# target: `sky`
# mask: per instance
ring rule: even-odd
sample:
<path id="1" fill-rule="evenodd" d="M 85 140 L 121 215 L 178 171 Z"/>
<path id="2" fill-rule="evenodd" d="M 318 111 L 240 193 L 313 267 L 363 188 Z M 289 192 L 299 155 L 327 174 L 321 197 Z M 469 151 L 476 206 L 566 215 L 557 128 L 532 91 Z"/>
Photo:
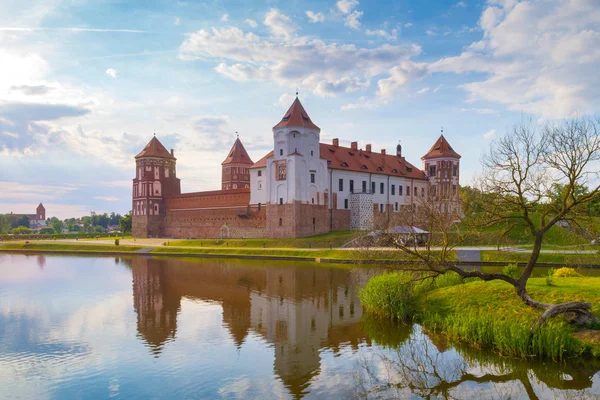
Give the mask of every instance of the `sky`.
<path id="1" fill-rule="evenodd" d="M 597 115 L 600 107 L 600 0 L 520 1 L 513 0 L 461 1 L 408 0 L 268 1 L 64 0 L 0 1 L 0 212 L 31 213 L 43 201 L 49 217 L 79 217 L 93 212 L 128 212 L 131 208 L 131 187 L 135 169 L 134 157 L 155 134 L 168 149 L 174 148 L 183 192 L 220 189 L 221 165 L 238 134 L 255 162 L 272 149 L 272 127 L 277 124 L 295 97 L 296 90 L 311 119 L 320 127 L 322 143 L 338 137 L 343 146 L 355 141 L 392 152 L 400 141 L 405 157 L 416 165 L 442 132 L 461 156 L 461 184 L 467 186 L 480 169 L 480 158 L 493 141 L 521 120 L 550 121 L 582 115 Z"/>

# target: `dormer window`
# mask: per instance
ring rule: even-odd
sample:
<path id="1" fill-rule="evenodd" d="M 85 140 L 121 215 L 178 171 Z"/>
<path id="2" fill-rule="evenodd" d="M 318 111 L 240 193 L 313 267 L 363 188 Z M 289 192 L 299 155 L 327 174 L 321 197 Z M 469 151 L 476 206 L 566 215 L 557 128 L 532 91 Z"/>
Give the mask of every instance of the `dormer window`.
<path id="1" fill-rule="evenodd" d="M 406 169 L 408 172 L 412 172 L 412 168 L 411 168 L 407 166 Z"/>
<path id="2" fill-rule="evenodd" d="M 330 148 L 329 147 L 329 151 L 332 153 L 335 153 L 335 150 Z"/>
<path id="3" fill-rule="evenodd" d="M 392 169 L 392 171 L 390 172 L 394 173 L 398 173 L 398 170 L 396 169 Z"/>
<path id="4" fill-rule="evenodd" d="M 350 152 L 347 153 L 351 156 L 354 156 L 354 153 Z"/>
<path id="5" fill-rule="evenodd" d="M 348 167 L 348 164 L 346 162 L 342 162 L 341 165 L 343 167 Z"/>
<path id="6" fill-rule="evenodd" d="M 365 165 L 363 165 L 362 164 L 361 169 L 365 169 L 365 170 L 369 168 Z"/>
<path id="7" fill-rule="evenodd" d="M 288 121 L 290 118 L 291 114 L 289 114 L 283 117 L 285 118 L 281 119 L 284 121 Z"/>
<path id="8" fill-rule="evenodd" d="M 378 167 L 377 170 L 378 171 L 383 171 L 383 168 L 382 167 Z"/>

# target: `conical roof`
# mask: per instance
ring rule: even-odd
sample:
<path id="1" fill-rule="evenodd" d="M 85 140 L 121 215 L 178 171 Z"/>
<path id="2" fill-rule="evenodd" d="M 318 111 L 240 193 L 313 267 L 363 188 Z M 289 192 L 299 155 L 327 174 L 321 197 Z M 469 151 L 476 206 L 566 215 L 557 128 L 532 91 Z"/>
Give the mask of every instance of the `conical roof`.
<path id="1" fill-rule="evenodd" d="M 309 128 L 316 129 L 320 131 L 320 128 L 314 124 L 308 115 L 297 96 L 294 101 L 282 119 L 273 129 L 285 127 L 304 127 Z"/>
<path id="2" fill-rule="evenodd" d="M 446 157 L 461 158 L 459 154 L 455 152 L 446 139 L 442 134 L 426 154 L 421 159 L 429 159 L 442 157 Z"/>
<path id="3" fill-rule="evenodd" d="M 166 158 L 171 159 L 176 159 L 162 144 L 158 139 L 157 139 L 155 135 L 139 154 L 135 156 L 135 158 L 148 157 Z"/>
<path id="4" fill-rule="evenodd" d="M 251 165 L 254 164 L 250 158 L 247 152 L 239 138 L 237 138 L 232 147 L 226 159 L 222 163 L 222 165 L 231 164 L 247 164 Z"/>

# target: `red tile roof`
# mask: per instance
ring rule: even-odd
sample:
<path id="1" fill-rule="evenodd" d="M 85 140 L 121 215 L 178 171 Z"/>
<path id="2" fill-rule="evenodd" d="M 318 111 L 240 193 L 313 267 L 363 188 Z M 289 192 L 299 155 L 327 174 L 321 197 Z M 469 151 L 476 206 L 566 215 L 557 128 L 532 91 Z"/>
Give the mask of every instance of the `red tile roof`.
<path id="1" fill-rule="evenodd" d="M 297 96 L 296 98 L 282 119 L 273 129 L 284 127 L 303 127 L 315 129 L 320 130 L 320 128 L 314 124 L 308 115 Z"/>
<path id="2" fill-rule="evenodd" d="M 400 158 L 395 155 L 372 152 L 369 153 L 363 150 L 352 150 L 351 148 L 335 146 L 331 144 L 320 143 L 320 154 L 321 158 L 327 160 L 328 168 L 339 170 L 347 170 L 351 171 L 396 176 L 417 179 L 427 179 L 425 173 L 408 162 L 404 158 Z M 271 151 L 251 167 L 254 168 L 266 168 L 267 160 L 275 154 Z"/>
<path id="3" fill-rule="evenodd" d="M 139 154 L 135 156 L 135 158 L 148 157 L 166 158 L 171 159 L 176 159 L 162 144 L 158 139 L 154 136 L 150 141 Z"/>
<path id="4" fill-rule="evenodd" d="M 462 158 L 459 154 L 455 152 L 443 135 L 441 135 L 428 152 L 422 158 L 422 160 L 426 159 L 430 159 L 440 157 L 445 157 Z"/>
<path id="5" fill-rule="evenodd" d="M 328 161 L 328 168 L 334 169 L 368 173 L 389 175 L 417 179 L 427 179 L 425 173 L 408 162 L 403 157 L 399 157 L 394 154 L 383 154 L 375 152 L 368 152 L 361 149 L 353 150 L 352 148 L 337 146 L 330 144 L 320 143 L 320 156 Z"/>
<path id="6" fill-rule="evenodd" d="M 222 165 L 229 164 L 254 164 L 240 140 L 241 139 L 237 138 L 232 147 L 226 159 L 222 163 Z"/>

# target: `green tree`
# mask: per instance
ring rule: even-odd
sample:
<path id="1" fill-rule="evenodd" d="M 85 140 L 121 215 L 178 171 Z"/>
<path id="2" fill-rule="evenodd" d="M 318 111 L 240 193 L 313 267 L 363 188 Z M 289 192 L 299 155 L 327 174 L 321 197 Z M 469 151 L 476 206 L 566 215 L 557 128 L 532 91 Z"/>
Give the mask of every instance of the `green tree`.
<path id="1" fill-rule="evenodd" d="M 12 234 L 20 235 L 18 234 L 29 234 L 33 233 L 33 230 L 28 227 L 24 226 L 20 226 L 16 228 L 13 228 L 11 231 Z"/>
<path id="2" fill-rule="evenodd" d="M 20 227 L 24 227 L 29 228 L 30 226 L 30 220 L 28 216 L 24 215 L 13 221 L 13 225 L 12 223 L 13 228 Z"/>
<path id="3" fill-rule="evenodd" d="M 128 213 L 120 219 L 120 225 L 121 231 L 123 234 L 127 234 L 131 233 L 132 229 L 132 213 L 131 211 Z"/>
<path id="4" fill-rule="evenodd" d="M 43 227 L 45 228 L 41 228 L 39 231 L 40 234 L 48 234 L 50 235 L 55 233 L 55 230 L 53 228 L 49 227 Z"/>

